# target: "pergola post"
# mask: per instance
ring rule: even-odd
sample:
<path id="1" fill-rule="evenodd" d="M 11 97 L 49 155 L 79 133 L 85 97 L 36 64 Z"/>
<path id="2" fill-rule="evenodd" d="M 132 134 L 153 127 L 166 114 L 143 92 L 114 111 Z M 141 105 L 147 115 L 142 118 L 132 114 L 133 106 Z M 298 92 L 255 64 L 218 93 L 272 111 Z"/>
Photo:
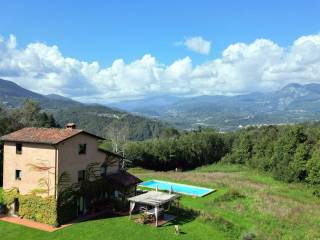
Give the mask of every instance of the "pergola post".
<path id="1" fill-rule="evenodd" d="M 131 219 L 132 213 L 133 210 L 135 206 L 135 202 L 131 201 L 130 200 L 130 204 L 129 215 L 129 219 Z"/>
<path id="2" fill-rule="evenodd" d="M 158 216 L 159 206 L 157 206 L 159 205 L 155 206 L 155 213 L 156 223 L 156 227 L 158 227 Z"/>

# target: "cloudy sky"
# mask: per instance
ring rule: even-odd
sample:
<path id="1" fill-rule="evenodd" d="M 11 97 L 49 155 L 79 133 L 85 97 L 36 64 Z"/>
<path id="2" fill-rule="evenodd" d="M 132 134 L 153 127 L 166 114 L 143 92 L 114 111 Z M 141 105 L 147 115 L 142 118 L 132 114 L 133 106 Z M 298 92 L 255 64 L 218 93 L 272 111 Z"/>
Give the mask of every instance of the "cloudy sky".
<path id="1" fill-rule="evenodd" d="M 255 5 L 248 1 L 231 1 L 218 4 L 211 1 L 196 1 L 192 4 L 177 0 L 174 4 L 170 1 L 161 1 L 161 4 L 153 4 L 149 1 L 139 1 L 134 4 L 130 1 L 110 1 L 107 5 L 94 1 L 88 5 L 78 1 L 77 6 L 67 5 L 62 1 L 46 2 L 27 1 L 25 4 L 12 1 L 0 4 L 3 14 L 0 15 L 0 78 L 11 80 L 27 88 L 44 94 L 57 93 L 82 101 L 103 103 L 152 95 L 167 94 L 184 96 L 210 94 L 240 94 L 255 91 L 272 91 L 292 82 L 301 83 L 320 82 L 320 23 L 317 16 L 320 11 L 320 1 L 304 1 L 300 4 L 284 1 L 280 4 L 275 1 L 268 1 L 268 4 Z"/>

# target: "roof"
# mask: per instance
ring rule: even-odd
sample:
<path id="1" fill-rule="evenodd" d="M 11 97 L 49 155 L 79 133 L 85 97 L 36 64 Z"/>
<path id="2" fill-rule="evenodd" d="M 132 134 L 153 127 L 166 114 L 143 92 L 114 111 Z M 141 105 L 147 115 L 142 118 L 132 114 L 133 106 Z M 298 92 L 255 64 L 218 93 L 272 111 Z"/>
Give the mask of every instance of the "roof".
<path id="1" fill-rule="evenodd" d="M 139 203 L 148 205 L 157 206 L 162 205 L 175 199 L 179 197 L 179 195 L 156 191 L 149 191 L 149 192 L 129 198 L 128 200 L 131 202 Z"/>
<path id="2" fill-rule="evenodd" d="M 14 142 L 37 143 L 54 145 L 79 134 L 82 133 L 92 136 L 98 139 L 104 139 L 100 137 L 80 129 L 53 128 L 44 128 L 28 127 L 11 133 L 3 136 L 0 139 L 0 140 L 5 141 Z"/>
<path id="3" fill-rule="evenodd" d="M 140 179 L 133 175 L 125 171 L 120 171 L 120 172 L 109 175 L 106 177 L 108 181 L 112 182 L 112 183 L 126 187 L 130 186 L 135 185 L 142 182 Z"/>
<path id="4" fill-rule="evenodd" d="M 125 157 L 121 155 L 113 152 L 105 149 L 99 148 L 99 151 L 109 154 L 122 159 Z"/>

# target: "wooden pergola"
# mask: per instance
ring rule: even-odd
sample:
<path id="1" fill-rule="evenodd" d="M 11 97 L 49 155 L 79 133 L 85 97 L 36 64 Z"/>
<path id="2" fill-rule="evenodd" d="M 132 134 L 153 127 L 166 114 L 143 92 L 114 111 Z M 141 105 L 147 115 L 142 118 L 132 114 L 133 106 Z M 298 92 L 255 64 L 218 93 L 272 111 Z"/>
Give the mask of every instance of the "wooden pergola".
<path id="1" fill-rule="evenodd" d="M 154 213 L 156 221 L 156 226 L 158 226 L 158 216 L 160 207 L 165 204 L 173 201 L 179 197 L 179 195 L 175 194 L 168 193 L 155 191 L 149 191 L 149 192 L 129 198 L 128 200 L 130 203 L 130 207 L 129 211 L 130 217 L 131 219 L 132 210 L 133 212 L 136 203 L 144 205 L 146 205 L 154 207 Z"/>

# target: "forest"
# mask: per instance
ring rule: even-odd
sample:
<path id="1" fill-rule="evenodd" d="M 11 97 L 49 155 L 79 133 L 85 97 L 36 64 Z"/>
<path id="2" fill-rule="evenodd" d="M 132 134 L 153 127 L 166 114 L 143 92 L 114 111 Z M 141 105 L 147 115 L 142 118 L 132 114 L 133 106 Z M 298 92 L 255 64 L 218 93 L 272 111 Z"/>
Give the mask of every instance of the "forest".
<path id="1" fill-rule="evenodd" d="M 291 125 L 273 125 L 258 127 L 251 127 L 231 132 L 218 132 L 213 129 L 200 128 L 192 131 L 179 131 L 173 128 L 166 128 L 153 138 L 142 141 L 132 141 L 122 136 L 127 136 L 130 129 L 123 127 L 123 123 L 120 121 L 108 130 L 108 139 L 101 146 L 125 155 L 131 166 L 163 171 L 178 169 L 183 170 L 193 169 L 200 166 L 219 162 L 231 164 L 242 164 L 254 169 L 269 173 L 276 179 L 288 182 L 303 182 L 315 185 L 320 185 L 320 123 L 310 123 Z M 59 127 L 53 115 L 44 112 L 38 104 L 31 100 L 26 100 L 20 108 L 10 109 L 0 105 L 0 136 L 25 127 Z M 0 173 L 2 176 L 2 149 L 0 143 Z"/>
<path id="2" fill-rule="evenodd" d="M 307 123 L 305 124 L 274 126 L 252 127 L 232 132 L 224 133 L 219 133 L 213 130 L 207 129 L 200 129 L 195 131 L 171 134 L 154 139 L 137 142 L 129 142 L 124 145 L 124 151 L 126 156 L 134 167 L 141 167 L 156 170 L 170 170 L 177 169 L 188 170 L 203 165 L 221 162 L 232 164 L 242 164 L 258 170 L 269 173 L 276 179 L 288 182 L 304 182 L 316 185 L 320 184 L 320 123 Z"/>
<path id="3" fill-rule="evenodd" d="M 125 138 L 125 140 L 142 140 L 159 136 L 161 133 L 167 126 L 162 122 L 142 117 L 122 112 L 118 112 L 114 110 L 102 106 L 88 105 L 75 106 L 66 108 L 50 109 L 44 109 L 53 115 L 57 122 L 61 125 L 65 124 L 67 122 L 75 122 L 79 128 L 86 130 L 102 137 Z"/>
<path id="4" fill-rule="evenodd" d="M 177 169 L 176 168 L 185 170 L 192 169 L 198 166 L 205 165 L 220 161 L 222 157 L 231 151 L 232 139 L 229 135 L 225 135 L 218 133 L 214 130 L 210 129 L 201 129 L 193 131 L 181 133 L 168 129 L 161 137 L 142 141 L 128 142 L 122 147 L 126 157 L 131 161 L 133 166 L 137 166 L 149 169 L 166 171 L 167 170 Z"/>

